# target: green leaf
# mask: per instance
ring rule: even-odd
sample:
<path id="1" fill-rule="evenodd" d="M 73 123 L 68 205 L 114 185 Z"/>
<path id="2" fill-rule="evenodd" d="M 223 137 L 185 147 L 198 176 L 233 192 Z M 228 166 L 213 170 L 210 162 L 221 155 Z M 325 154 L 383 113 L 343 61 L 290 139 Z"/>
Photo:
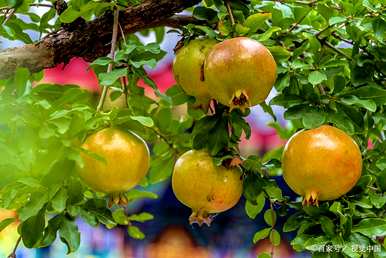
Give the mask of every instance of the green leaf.
<path id="1" fill-rule="evenodd" d="M 208 140 L 207 145 L 209 149 L 212 156 L 215 156 L 219 151 L 228 146 L 229 140 L 229 135 L 227 127 L 227 122 L 224 120 L 220 120 L 216 125 L 216 127 L 212 130 L 211 131 L 211 135 Z"/>
<path id="2" fill-rule="evenodd" d="M 57 212 L 60 213 L 66 208 L 66 204 L 68 197 L 67 191 L 65 188 L 61 188 L 56 194 L 52 200 L 51 201 L 52 208 Z"/>
<path id="3" fill-rule="evenodd" d="M 0 223 L 0 232 L 2 231 L 11 224 L 16 221 L 16 218 L 7 218 L 3 220 Z"/>
<path id="4" fill-rule="evenodd" d="M 308 76 L 308 81 L 314 86 L 319 84 L 327 80 L 327 78 L 326 74 L 322 73 L 319 71 L 312 71 Z"/>
<path id="5" fill-rule="evenodd" d="M 155 217 L 151 214 L 146 212 L 143 212 L 139 214 L 135 214 L 128 217 L 128 218 L 130 221 L 143 222 L 148 221 L 153 219 Z"/>
<path id="6" fill-rule="evenodd" d="M 74 221 L 71 221 L 67 219 L 64 219 L 60 227 L 59 232 L 61 241 L 66 244 L 67 248 L 67 254 L 69 254 L 76 251 L 79 247 L 80 243 L 80 233 L 77 226 Z"/>
<path id="7" fill-rule="evenodd" d="M 275 229 L 272 229 L 272 231 L 270 233 L 269 239 L 270 237 L 270 242 L 275 246 L 279 246 L 281 241 L 281 237 L 279 232 Z"/>
<path id="8" fill-rule="evenodd" d="M 48 195 L 46 192 L 44 193 L 39 192 L 34 194 L 30 197 L 30 201 L 23 207 L 18 211 L 19 220 L 24 221 L 31 217 L 36 215 L 43 207 L 47 202 L 48 200 Z"/>
<path id="9" fill-rule="evenodd" d="M 266 20 L 270 19 L 271 18 L 271 14 L 263 13 L 257 13 L 249 16 L 247 18 L 244 23 L 244 26 L 249 27 L 251 32 L 255 32 L 259 29 L 263 28 L 265 24 Z"/>
<path id="10" fill-rule="evenodd" d="M 253 238 L 253 242 L 254 244 L 263 239 L 267 238 L 269 235 L 271 231 L 271 228 L 266 228 L 264 229 L 263 229 L 255 233 Z"/>
<path id="11" fill-rule="evenodd" d="M 148 173 L 147 177 L 150 183 L 153 184 L 160 182 L 168 178 L 172 173 L 174 166 L 175 162 L 171 152 L 169 150 L 165 155 L 159 156 L 156 157 L 151 160 L 151 164 L 149 173 Z"/>
<path id="12" fill-rule="evenodd" d="M 372 85 L 365 86 L 351 90 L 342 95 L 342 96 L 353 95 L 358 97 L 362 100 L 367 99 L 372 99 L 375 103 L 380 104 L 386 104 L 386 89 L 384 89 L 378 86 L 371 84 Z"/>
<path id="13" fill-rule="evenodd" d="M 381 195 L 371 192 L 370 191 L 369 195 L 371 203 L 378 209 L 381 209 L 386 203 L 386 195 L 384 194 L 379 194 Z"/>
<path id="14" fill-rule="evenodd" d="M 291 241 L 291 245 L 294 250 L 298 252 L 304 251 L 305 249 L 305 243 L 309 237 L 309 236 L 304 234 L 298 233 L 295 238 Z"/>
<path id="15" fill-rule="evenodd" d="M 352 96 L 348 96 L 341 99 L 341 102 L 346 105 L 356 105 L 356 106 L 364 108 L 370 111 L 371 112 L 375 112 L 377 108 L 377 106 L 375 102 L 373 100 L 369 99 L 359 99 L 358 97 L 351 95 Z"/>
<path id="16" fill-rule="evenodd" d="M 320 236 L 316 237 L 312 237 L 306 240 L 304 244 L 305 249 L 313 252 L 318 251 L 320 251 L 323 246 L 324 246 L 330 242 L 325 236 Z"/>
<path id="17" fill-rule="evenodd" d="M 280 11 L 282 15 L 283 19 L 290 18 L 294 18 L 294 15 L 291 8 L 287 5 L 279 2 L 275 2 L 274 8 Z"/>
<path id="18" fill-rule="evenodd" d="M 252 219 L 255 219 L 257 215 L 261 212 L 264 207 L 265 203 L 265 196 L 263 192 L 256 197 L 256 205 L 255 205 L 248 200 L 246 201 L 245 206 L 245 210 L 248 217 Z"/>
<path id="19" fill-rule="evenodd" d="M 282 200 L 283 198 L 281 189 L 276 185 L 266 185 L 268 186 L 264 186 L 264 190 L 265 190 L 271 199 L 276 200 Z"/>
<path id="20" fill-rule="evenodd" d="M 335 236 L 335 225 L 331 219 L 325 216 L 321 216 L 319 220 L 320 220 L 320 224 L 324 233 L 329 236 L 331 237 Z"/>
<path id="21" fill-rule="evenodd" d="M 45 247 L 51 245 L 54 241 L 56 239 L 57 233 L 61 224 L 63 220 L 63 216 L 55 216 L 48 221 L 48 224 L 44 232 L 44 235 L 42 240 L 40 244 L 40 247 Z"/>
<path id="22" fill-rule="evenodd" d="M 328 115 L 327 121 L 332 123 L 339 128 L 345 131 L 349 134 L 353 134 L 355 133 L 355 129 L 354 125 L 352 121 L 345 113 L 341 112 L 336 113 L 330 112 Z"/>
<path id="23" fill-rule="evenodd" d="M 154 122 L 152 118 L 151 117 L 139 116 L 130 116 L 131 119 L 137 121 L 143 125 L 144 126 L 148 127 L 152 127 L 154 126 Z"/>
<path id="24" fill-rule="evenodd" d="M 301 224 L 301 220 L 298 213 L 294 213 L 296 214 L 293 214 L 289 217 L 287 219 L 283 226 L 283 232 L 289 232 L 294 231 L 298 228 L 299 228 Z"/>
<path id="25" fill-rule="evenodd" d="M 145 60 L 136 60 L 138 61 L 130 60 L 129 63 L 135 68 L 140 68 L 144 66 L 147 66 L 151 68 L 155 68 L 157 64 L 157 60 L 153 58 Z"/>
<path id="26" fill-rule="evenodd" d="M 115 69 L 108 73 L 99 73 L 98 77 L 101 85 L 109 86 L 112 85 L 120 78 L 127 75 L 128 71 L 127 68 L 118 68 L 120 69 Z"/>
<path id="27" fill-rule="evenodd" d="M 145 237 L 144 233 L 137 227 L 135 226 L 129 226 L 128 228 L 128 232 L 129 236 L 133 237 L 131 238 L 140 239 L 144 239 Z"/>
<path id="28" fill-rule="evenodd" d="M 45 226 L 45 209 L 41 209 L 37 215 L 30 217 L 20 225 L 20 233 L 23 240 L 23 243 L 25 247 L 30 248 L 36 247 L 37 245 L 43 237 L 43 234 Z"/>
<path id="29" fill-rule="evenodd" d="M 274 226 L 276 222 L 276 212 L 274 210 L 270 209 L 269 209 L 265 211 L 264 215 L 264 219 L 267 224 L 271 226 Z"/>
<path id="30" fill-rule="evenodd" d="M 188 102 L 190 103 L 194 102 L 192 101 L 192 97 L 187 95 L 186 94 L 182 88 L 178 85 L 174 85 L 176 86 L 171 87 L 166 91 L 166 95 L 172 98 L 172 101 L 174 105 L 180 105 Z"/>
<path id="31" fill-rule="evenodd" d="M 216 11 L 213 9 L 202 6 L 196 6 L 193 11 L 193 15 L 198 18 L 201 19 L 209 21 L 212 21 L 217 19 L 217 11 Z"/>
<path id="32" fill-rule="evenodd" d="M 336 201 L 334 201 L 334 203 L 330 206 L 329 211 L 330 211 L 335 214 L 339 216 L 340 220 L 340 223 L 343 224 L 347 221 L 347 217 L 345 215 L 342 210 L 342 206 L 340 202 Z"/>
<path id="33" fill-rule="evenodd" d="M 127 225 L 129 221 L 129 220 L 126 214 L 124 209 L 122 208 L 121 208 L 114 210 L 112 213 L 112 215 L 116 223 L 123 225 Z"/>
<path id="34" fill-rule="evenodd" d="M 274 26 L 272 27 L 263 33 L 261 34 L 256 34 L 251 36 L 251 38 L 261 42 L 269 40 L 272 36 L 273 34 L 279 31 L 281 31 L 281 28 L 279 27 Z"/>
<path id="35" fill-rule="evenodd" d="M 345 22 L 346 20 L 347 22 L 347 17 L 343 16 L 334 16 L 336 17 L 331 17 L 329 20 L 329 25 L 333 25 Z"/>
<path id="36" fill-rule="evenodd" d="M 106 66 L 112 62 L 112 59 L 109 57 L 99 57 L 99 58 L 93 61 L 90 65 L 93 66 L 93 65 Z"/>
<path id="37" fill-rule="evenodd" d="M 327 118 L 327 114 L 321 111 L 315 109 L 311 109 L 311 108 L 303 114 L 302 121 L 304 128 L 309 129 L 315 128 L 319 126 L 324 124 Z"/>
<path id="38" fill-rule="evenodd" d="M 352 232 L 357 232 L 369 237 L 379 236 L 383 236 L 385 231 L 386 231 L 386 219 L 376 218 L 367 218 L 362 220 L 357 224 L 358 225 L 353 226 Z"/>
<path id="39" fill-rule="evenodd" d="M 128 198 L 129 202 L 132 201 L 139 199 L 158 199 L 158 195 L 152 192 L 147 191 L 143 191 L 135 189 L 133 189 L 126 193 L 126 197 Z"/>
<path id="40" fill-rule="evenodd" d="M 70 23 L 72 22 L 81 16 L 81 12 L 74 9 L 73 7 L 69 6 L 59 17 L 61 22 L 64 23 Z"/>

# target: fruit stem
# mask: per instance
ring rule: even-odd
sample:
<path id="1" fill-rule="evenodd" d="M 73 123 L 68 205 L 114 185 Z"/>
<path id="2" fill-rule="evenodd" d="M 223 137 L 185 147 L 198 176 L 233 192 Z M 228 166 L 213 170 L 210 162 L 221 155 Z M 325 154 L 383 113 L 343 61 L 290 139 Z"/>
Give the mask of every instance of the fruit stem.
<path id="1" fill-rule="evenodd" d="M 231 4 L 230 0 L 224 0 L 226 8 L 227 8 L 227 11 L 229 15 L 232 26 L 234 26 L 236 24 L 235 21 L 232 9 L 231 8 Z"/>
<path id="2" fill-rule="evenodd" d="M 109 56 L 114 62 L 115 56 L 115 51 L 117 40 L 118 31 L 119 19 L 119 11 L 117 7 L 114 12 L 114 18 L 113 31 L 111 43 L 111 48 Z M 103 85 L 101 96 L 98 103 L 96 111 L 99 112 L 103 109 L 103 106 L 107 95 L 108 87 L 105 85 Z M 113 68 L 113 62 L 109 64 L 107 69 L 107 73 L 111 72 Z"/>

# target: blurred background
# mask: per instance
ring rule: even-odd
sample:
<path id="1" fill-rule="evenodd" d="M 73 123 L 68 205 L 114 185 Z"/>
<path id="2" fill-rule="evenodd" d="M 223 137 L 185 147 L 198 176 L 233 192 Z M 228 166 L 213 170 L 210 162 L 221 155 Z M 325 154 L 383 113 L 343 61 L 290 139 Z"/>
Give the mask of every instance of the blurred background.
<path id="1" fill-rule="evenodd" d="M 274 257 L 310 257 L 306 254 L 295 254 L 290 247 L 291 234 L 283 234 L 283 240 L 281 246 L 273 248 L 268 241 L 260 241 L 255 246 L 252 242 L 254 233 L 265 226 L 262 214 L 254 220 L 250 220 L 244 213 L 244 199 L 234 208 L 217 216 L 210 227 L 205 226 L 189 225 L 188 220 L 190 210 L 178 202 L 171 189 L 170 182 L 166 181 L 147 189 L 160 195 L 157 200 L 147 200 L 130 204 L 130 212 L 149 212 L 155 215 L 155 220 L 143 224 L 141 228 L 146 235 L 145 240 L 138 241 L 129 238 L 125 228 L 110 230 L 103 228 L 93 228 L 78 220 L 79 227 L 82 233 L 81 248 L 74 254 L 66 256 L 66 247 L 59 241 L 49 248 L 36 250 L 28 250 L 20 247 L 17 254 L 17 258 L 45 258 L 52 257 L 56 258 L 67 257 L 105 258 L 109 257 L 142 258 L 243 258 L 255 257 L 262 252 L 274 253 Z M 284 142 L 268 124 L 272 121 L 272 117 L 266 113 L 259 107 L 254 107 L 248 119 L 252 129 L 252 137 L 248 140 L 243 140 L 240 144 L 240 149 L 244 155 L 256 154 L 263 155 L 275 149 L 283 146 Z M 66 65 L 60 65 L 54 68 L 45 70 L 42 82 L 60 84 L 76 84 L 97 94 L 100 90 L 96 76 L 89 67 L 88 63 L 79 58 L 74 58 Z M 173 50 L 180 36 L 175 33 L 166 33 L 161 47 L 168 53 L 154 70 L 147 70 L 151 78 L 155 81 L 159 88 L 163 92 L 175 83 L 172 71 L 172 64 L 174 56 Z M 17 224 L 13 224 L 0 233 L 0 258 L 5 258 L 11 251 L 17 239 Z M 0 38 L 0 48 L 16 47 L 22 43 Z M 273 110 L 279 122 L 284 125 L 283 110 L 274 106 Z M 281 178 L 277 176 L 277 180 L 286 195 L 292 194 Z M 140 36 L 144 42 L 155 42 L 155 35 L 151 34 L 147 36 Z M 0 211 L 0 221 L 4 218 L 12 216 L 8 211 Z M 31 32 L 30 35 L 33 40 L 39 37 Z M 286 219 L 281 217 L 278 223 L 282 223 Z M 270 98 L 274 96 L 276 92 L 272 92 Z"/>

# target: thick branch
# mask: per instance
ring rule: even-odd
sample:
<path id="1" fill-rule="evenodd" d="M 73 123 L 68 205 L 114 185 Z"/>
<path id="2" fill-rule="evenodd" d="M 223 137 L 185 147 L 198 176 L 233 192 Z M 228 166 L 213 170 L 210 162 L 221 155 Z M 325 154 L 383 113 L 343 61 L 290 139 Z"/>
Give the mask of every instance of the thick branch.
<path id="1" fill-rule="evenodd" d="M 76 56 L 85 58 L 88 61 L 92 61 L 101 56 L 107 55 L 110 49 L 111 40 L 112 34 L 113 16 L 110 12 L 90 22 L 78 22 L 70 26 L 66 26 L 55 32 L 49 34 L 35 45 L 29 45 L 20 48 L 10 49 L 0 52 L 0 79 L 6 78 L 13 74 L 14 70 L 18 67 L 25 67 L 34 72 L 39 71 L 45 68 L 52 67 L 59 63 L 68 62 L 71 58 Z M 171 18 L 174 14 L 179 12 L 200 2 L 200 0 L 146 0 L 141 4 L 136 6 L 132 6 L 121 12 L 119 23 L 125 33 L 132 33 L 146 28 L 167 25 L 168 21 L 173 28 L 178 24 L 186 24 L 190 18 Z"/>
<path id="2" fill-rule="evenodd" d="M 15 70 L 19 67 L 24 67 L 28 68 L 32 72 L 37 72 L 41 70 L 46 67 L 51 67 L 54 65 L 51 50 L 37 47 L 33 45 L 27 45 L 23 47 L 7 49 L 0 52 L 0 79 L 4 79 L 8 77 L 13 74 Z"/>

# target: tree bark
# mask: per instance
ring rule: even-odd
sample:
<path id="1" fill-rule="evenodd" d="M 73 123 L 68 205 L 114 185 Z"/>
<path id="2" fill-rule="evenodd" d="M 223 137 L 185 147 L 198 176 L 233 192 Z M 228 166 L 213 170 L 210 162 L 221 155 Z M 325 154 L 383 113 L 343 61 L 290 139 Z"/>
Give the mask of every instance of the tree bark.
<path id="1" fill-rule="evenodd" d="M 27 45 L 23 47 L 3 50 L 5 51 L 0 51 L 0 79 L 4 79 L 12 75 L 17 67 L 27 67 L 31 72 L 36 72 L 46 68 L 52 67 L 60 63 L 66 63 L 73 57 L 82 57 L 88 61 L 92 61 L 101 56 L 106 56 L 110 49 L 112 31 L 113 17 L 112 12 L 107 12 L 106 14 L 90 22 L 85 22 L 80 19 L 71 24 L 67 24 L 57 31 L 49 34 L 40 41 L 34 45 Z M 121 12 L 119 22 L 125 33 L 131 33 L 148 28 L 167 25 L 176 26 L 181 20 L 181 23 L 188 23 L 194 21 L 190 18 L 183 17 L 180 19 L 171 16 L 177 13 L 200 2 L 200 0 L 146 0 L 138 6 L 131 6 Z"/>

